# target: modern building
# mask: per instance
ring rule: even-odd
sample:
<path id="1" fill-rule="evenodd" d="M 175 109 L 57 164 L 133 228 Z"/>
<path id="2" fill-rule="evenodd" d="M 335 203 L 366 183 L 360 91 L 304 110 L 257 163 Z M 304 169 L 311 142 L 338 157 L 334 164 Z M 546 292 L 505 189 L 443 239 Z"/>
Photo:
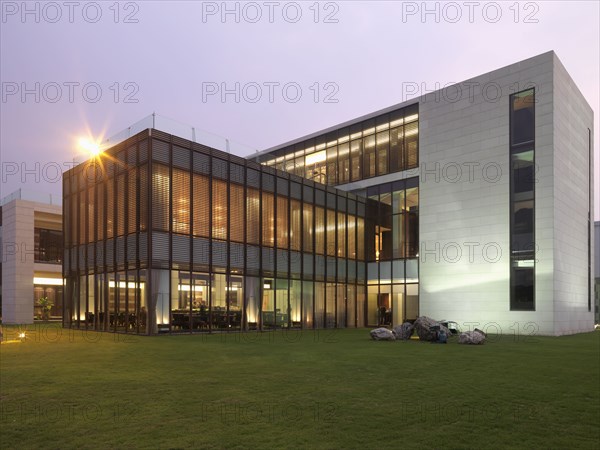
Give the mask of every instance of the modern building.
<path id="1" fill-rule="evenodd" d="M 554 53 L 549 52 L 243 158 L 229 154 L 230 145 L 197 138 L 195 129 L 173 131 L 152 121 L 134 125 L 99 157 L 70 170 L 64 176 L 65 279 L 64 326 L 138 333 L 195 331 L 395 325 L 425 315 L 497 333 L 561 335 L 593 330 L 593 112 Z"/>
<path id="2" fill-rule="evenodd" d="M 58 319 L 62 317 L 63 286 L 62 267 L 63 246 L 62 227 L 62 212 L 61 199 L 51 195 L 24 191 L 20 189 L 0 200 L 0 248 L 2 248 L 2 260 L 0 266 L 2 320 L 3 324 L 32 324 L 35 317 L 41 317 L 41 311 L 36 302 L 42 297 L 48 298 L 53 304 L 49 317 Z"/>

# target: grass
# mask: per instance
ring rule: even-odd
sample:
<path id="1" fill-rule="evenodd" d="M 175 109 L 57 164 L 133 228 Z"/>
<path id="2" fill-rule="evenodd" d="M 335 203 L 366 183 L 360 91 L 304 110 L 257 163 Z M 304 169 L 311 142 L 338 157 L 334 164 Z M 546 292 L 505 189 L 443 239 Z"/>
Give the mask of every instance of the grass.
<path id="1" fill-rule="evenodd" d="M 538 337 L 490 336 L 485 346 L 459 346 L 454 338 L 447 346 L 418 342 L 371 342 L 366 329 L 307 332 L 284 332 L 218 335 L 141 337 L 64 330 L 53 324 L 31 326 L 25 342 L 1 344 L 0 353 L 0 449 L 59 448 L 100 449 L 117 448 L 168 449 L 189 448 L 370 448 L 383 447 L 426 448 L 600 448 L 600 332 L 555 338 Z M 17 337 L 17 328 L 4 327 L 6 340 Z"/>

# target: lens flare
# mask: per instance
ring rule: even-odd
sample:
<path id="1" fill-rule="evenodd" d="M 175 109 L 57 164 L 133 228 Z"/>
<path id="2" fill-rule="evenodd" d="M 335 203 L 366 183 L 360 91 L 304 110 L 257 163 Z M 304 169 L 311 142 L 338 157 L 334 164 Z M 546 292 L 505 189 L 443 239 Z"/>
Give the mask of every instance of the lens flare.
<path id="1" fill-rule="evenodd" d="M 89 153 L 92 157 L 96 157 L 100 155 L 101 151 L 100 145 L 97 143 L 85 138 L 81 138 L 79 141 L 79 147 L 83 150 Z"/>

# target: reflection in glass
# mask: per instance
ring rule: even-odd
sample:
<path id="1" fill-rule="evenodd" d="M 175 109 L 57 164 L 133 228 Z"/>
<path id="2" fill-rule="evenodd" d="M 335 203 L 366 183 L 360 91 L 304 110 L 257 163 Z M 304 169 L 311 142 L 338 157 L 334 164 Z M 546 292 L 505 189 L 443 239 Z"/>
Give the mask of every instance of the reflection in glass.
<path id="1" fill-rule="evenodd" d="M 315 328 L 323 328 L 325 323 L 325 283 L 321 282 L 315 282 L 314 284 L 315 296 L 314 294 L 315 306 Z"/>
<path id="2" fill-rule="evenodd" d="M 534 125 L 534 109 L 535 103 L 534 94 L 534 90 L 532 89 L 526 91 L 511 95 L 511 110 L 512 114 L 511 119 L 511 145 L 515 145 L 527 142 L 533 141 L 535 128 Z"/>
<path id="3" fill-rule="evenodd" d="M 326 299 L 325 324 L 325 328 L 335 328 L 336 322 L 336 283 L 326 283 L 325 290 Z"/>
<path id="4" fill-rule="evenodd" d="M 290 312 L 289 323 L 291 327 L 296 328 L 300 328 L 302 322 L 301 297 L 302 281 L 298 280 L 290 280 L 289 304 L 289 308 Z"/>
<path id="5" fill-rule="evenodd" d="M 314 295 L 313 282 L 309 281 L 302 282 L 302 286 L 303 318 L 303 326 L 308 329 L 310 329 L 314 327 L 313 318 L 313 307 Z"/>

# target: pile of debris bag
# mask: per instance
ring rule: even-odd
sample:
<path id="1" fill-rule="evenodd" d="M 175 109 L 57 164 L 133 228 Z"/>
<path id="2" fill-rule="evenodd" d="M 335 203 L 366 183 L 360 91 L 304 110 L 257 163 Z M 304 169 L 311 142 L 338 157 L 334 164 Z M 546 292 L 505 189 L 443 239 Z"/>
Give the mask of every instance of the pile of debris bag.
<path id="1" fill-rule="evenodd" d="M 402 340 L 406 340 L 410 339 L 413 334 L 414 330 L 414 326 L 409 322 L 406 322 L 401 325 L 399 325 L 393 328 L 393 331 L 396 336 L 396 339 Z"/>
<path id="2" fill-rule="evenodd" d="M 486 333 L 476 328 L 472 331 L 462 332 L 459 336 L 458 344 L 468 344 L 475 345 L 484 343 L 486 338 Z"/>
<path id="3" fill-rule="evenodd" d="M 414 324 L 414 328 L 420 340 L 425 341 L 434 342 L 438 342 L 440 339 L 440 335 L 445 335 L 445 338 L 448 338 L 451 334 L 450 330 L 444 325 L 440 322 L 425 316 L 420 316 L 415 320 Z"/>
<path id="4" fill-rule="evenodd" d="M 377 328 L 370 331 L 371 338 L 375 340 L 409 340 L 415 331 L 418 336 L 421 341 L 439 342 L 443 341 L 444 343 L 451 333 L 446 326 L 439 322 L 425 316 L 422 316 L 417 318 L 413 324 L 406 322 L 401 325 L 398 325 L 391 330 L 383 327 Z"/>
<path id="5" fill-rule="evenodd" d="M 371 338 L 378 341 L 383 340 L 387 340 L 392 341 L 396 340 L 396 336 L 394 332 L 393 331 L 386 328 L 380 327 L 381 328 L 377 328 L 370 331 Z"/>
<path id="6" fill-rule="evenodd" d="M 449 329 L 447 325 L 455 324 L 455 322 L 437 321 L 425 316 L 420 316 L 415 320 L 414 324 L 408 322 L 395 326 L 392 330 L 382 327 L 371 330 L 370 333 L 371 338 L 378 341 L 383 340 L 393 341 L 398 340 L 409 340 L 415 331 L 420 340 L 438 343 L 446 343 L 448 338 L 457 332 L 456 328 Z M 483 344 L 486 338 L 486 334 L 478 329 L 471 331 L 460 333 L 458 343 L 461 344 Z"/>
<path id="7" fill-rule="evenodd" d="M 414 329 L 412 323 L 406 322 L 401 325 L 399 325 L 390 330 L 387 328 L 382 327 L 374 329 L 370 331 L 371 338 L 374 340 L 408 340 L 412 335 Z"/>

